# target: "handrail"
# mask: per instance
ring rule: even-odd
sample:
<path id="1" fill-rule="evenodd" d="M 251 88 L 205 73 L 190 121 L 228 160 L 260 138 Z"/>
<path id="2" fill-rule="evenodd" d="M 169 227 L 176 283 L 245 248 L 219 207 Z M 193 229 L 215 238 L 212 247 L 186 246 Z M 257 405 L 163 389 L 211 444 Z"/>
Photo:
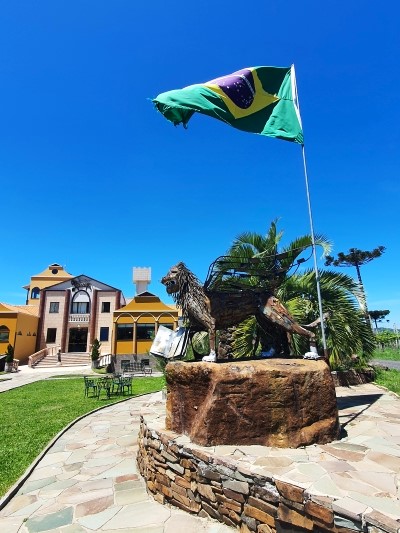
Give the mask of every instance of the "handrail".
<path id="1" fill-rule="evenodd" d="M 43 359 L 48 355 L 54 355 L 57 353 L 57 349 L 56 345 L 51 347 L 45 348 L 29 356 L 28 367 L 33 368 L 37 363 Z"/>

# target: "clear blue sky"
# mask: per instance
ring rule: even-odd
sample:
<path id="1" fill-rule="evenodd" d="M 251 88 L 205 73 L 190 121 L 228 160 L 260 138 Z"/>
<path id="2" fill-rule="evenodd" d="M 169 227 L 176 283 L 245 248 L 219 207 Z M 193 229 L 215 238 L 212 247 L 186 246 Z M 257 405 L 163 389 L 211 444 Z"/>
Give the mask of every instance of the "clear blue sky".
<path id="1" fill-rule="evenodd" d="M 123 290 L 125 296 L 133 296 L 132 269 L 135 265 L 152 267 L 150 290 L 169 302 L 160 280 L 170 266 L 181 260 L 203 281 L 210 263 L 227 250 L 236 236 L 245 231 L 265 233 L 273 219 L 280 218 L 279 227 L 285 231 L 284 243 L 310 231 L 300 145 L 241 132 L 208 117 L 194 115 L 187 131 L 166 121 L 149 100 L 162 92 L 211 79 L 252 65 L 295 66 L 305 141 L 315 231 L 333 240 L 335 253 L 355 247 L 368 251 L 382 244 L 388 248 L 385 254 L 362 269 L 370 310 L 390 309 L 390 324 L 400 325 L 399 251 L 400 147 L 398 1 L 390 0 L 381 5 L 363 0 L 344 1 L 228 2 L 199 3 L 182 0 L 144 2 L 129 0 L 42 0 L 38 2 L 4 0 L 0 22 L 1 77 L 0 161 L 1 183 L 1 227 L 0 302 L 24 303 L 26 292 L 20 287 L 53 262 L 63 264 L 72 275 L 85 274 Z M 355 276 L 354 269 L 341 270 Z"/>

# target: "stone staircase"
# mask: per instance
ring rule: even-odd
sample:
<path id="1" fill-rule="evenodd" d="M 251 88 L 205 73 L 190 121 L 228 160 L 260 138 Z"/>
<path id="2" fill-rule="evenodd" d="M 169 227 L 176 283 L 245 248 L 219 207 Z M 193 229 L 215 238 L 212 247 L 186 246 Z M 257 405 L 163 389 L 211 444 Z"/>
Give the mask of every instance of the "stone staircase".
<path id="1" fill-rule="evenodd" d="M 61 367 L 82 366 L 86 366 L 91 364 L 90 356 L 88 352 L 77 352 L 73 353 L 61 353 Z M 57 354 L 53 355 L 49 355 L 45 357 L 35 365 L 35 368 L 43 369 L 44 368 L 51 368 L 55 367 L 60 366 L 58 361 Z"/>

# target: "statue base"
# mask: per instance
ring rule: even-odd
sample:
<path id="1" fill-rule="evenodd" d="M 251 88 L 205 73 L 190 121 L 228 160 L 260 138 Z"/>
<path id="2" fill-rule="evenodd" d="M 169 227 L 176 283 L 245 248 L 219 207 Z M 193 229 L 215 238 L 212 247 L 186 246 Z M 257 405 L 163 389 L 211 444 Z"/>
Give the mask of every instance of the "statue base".
<path id="1" fill-rule="evenodd" d="M 339 437 L 339 424 L 335 388 L 329 367 L 324 360 L 283 359 L 275 359 L 217 363 L 196 362 L 192 363 L 178 362 L 169 363 L 166 368 L 167 391 L 166 416 L 166 429 L 189 436 L 193 443 L 203 446 L 228 445 L 260 445 L 291 448 L 331 442 Z"/>

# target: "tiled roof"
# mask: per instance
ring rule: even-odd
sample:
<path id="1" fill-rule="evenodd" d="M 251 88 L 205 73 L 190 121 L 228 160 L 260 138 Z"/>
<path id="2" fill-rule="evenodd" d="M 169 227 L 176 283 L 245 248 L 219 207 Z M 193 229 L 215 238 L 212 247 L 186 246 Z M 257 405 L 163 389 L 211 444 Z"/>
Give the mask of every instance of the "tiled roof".
<path id="1" fill-rule="evenodd" d="M 15 312 L 19 313 L 20 312 L 35 316 L 39 316 L 39 306 L 27 305 L 14 305 L 3 302 L 0 302 L 0 305 L 3 306 L 9 310 Z"/>

